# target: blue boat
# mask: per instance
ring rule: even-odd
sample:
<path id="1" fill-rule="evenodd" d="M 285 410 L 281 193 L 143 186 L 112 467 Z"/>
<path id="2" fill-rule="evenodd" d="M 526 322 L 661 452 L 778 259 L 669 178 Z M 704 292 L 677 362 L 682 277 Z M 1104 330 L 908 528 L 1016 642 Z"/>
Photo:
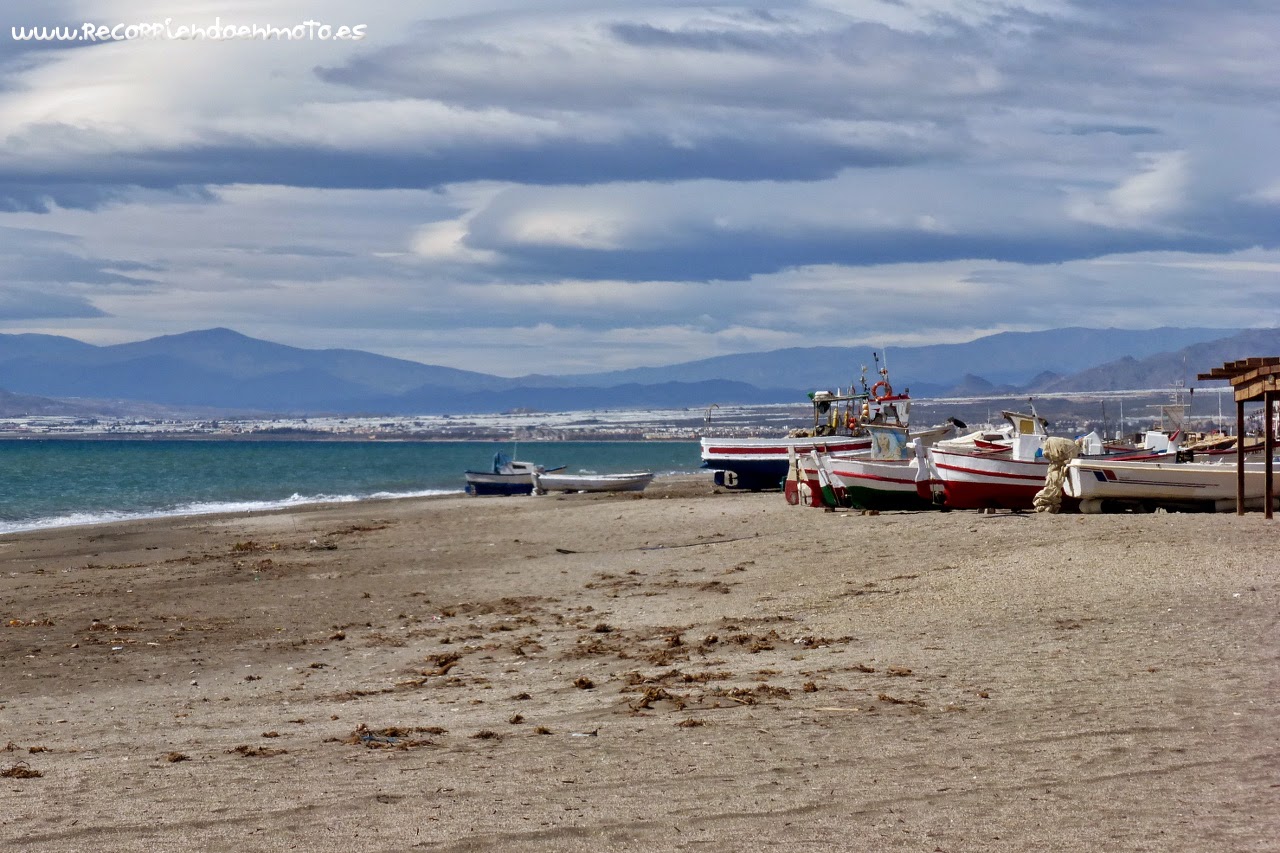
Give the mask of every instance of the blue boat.
<path id="1" fill-rule="evenodd" d="M 533 474 L 564 470 L 565 466 L 549 469 L 535 463 L 512 460 L 507 454 L 500 452 L 494 455 L 492 471 L 488 472 L 465 471 L 466 492 L 472 496 L 495 495 L 531 495 L 534 488 Z"/>

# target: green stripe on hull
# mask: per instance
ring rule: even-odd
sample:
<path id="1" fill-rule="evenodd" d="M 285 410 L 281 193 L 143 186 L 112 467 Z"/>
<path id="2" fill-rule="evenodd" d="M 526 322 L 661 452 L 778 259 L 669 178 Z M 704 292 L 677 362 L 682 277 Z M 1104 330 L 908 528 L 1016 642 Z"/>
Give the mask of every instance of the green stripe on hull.
<path id="1" fill-rule="evenodd" d="M 887 510 L 915 510 L 938 509 L 936 505 L 919 497 L 915 491 L 874 489 L 847 485 L 847 495 L 853 506 L 860 509 Z"/>

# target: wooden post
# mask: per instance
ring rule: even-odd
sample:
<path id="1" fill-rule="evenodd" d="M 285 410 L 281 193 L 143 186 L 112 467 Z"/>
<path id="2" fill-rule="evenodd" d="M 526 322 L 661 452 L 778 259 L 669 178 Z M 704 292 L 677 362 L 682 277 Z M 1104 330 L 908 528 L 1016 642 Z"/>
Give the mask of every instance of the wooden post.
<path id="1" fill-rule="evenodd" d="M 1274 490 L 1273 479 L 1273 458 L 1275 446 L 1274 433 L 1275 435 L 1274 403 L 1277 398 L 1277 393 L 1273 391 L 1265 391 L 1263 395 L 1265 410 L 1264 422 L 1265 426 L 1264 451 L 1265 457 L 1265 486 L 1264 490 L 1265 500 L 1265 519 L 1273 519 Z"/>
<path id="2" fill-rule="evenodd" d="M 1245 462 L 1244 443 L 1245 439 L 1244 430 L 1244 401 L 1237 397 L 1236 402 L 1237 468 L 1237 515 L 1245 515 Z"/>

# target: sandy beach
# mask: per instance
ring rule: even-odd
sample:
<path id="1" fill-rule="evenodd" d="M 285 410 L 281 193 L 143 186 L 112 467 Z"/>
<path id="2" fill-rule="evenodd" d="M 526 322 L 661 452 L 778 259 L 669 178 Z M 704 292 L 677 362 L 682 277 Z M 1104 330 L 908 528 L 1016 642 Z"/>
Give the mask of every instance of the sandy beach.
<path id="1" fill-rule="evenodd" d="M 486 850 L 1246 851 L 1280 850 L 1280 524 L 1253 515 L 1064 516 L 960 513 L 832 513 L 788 507 L 778 494 L 714 494 L 705 477 L 658 480 L 644 496 L 451 497 L 323 506 L 266 514 L 155 520 L 0 537 L 0 847 L 21 851 Z"/>

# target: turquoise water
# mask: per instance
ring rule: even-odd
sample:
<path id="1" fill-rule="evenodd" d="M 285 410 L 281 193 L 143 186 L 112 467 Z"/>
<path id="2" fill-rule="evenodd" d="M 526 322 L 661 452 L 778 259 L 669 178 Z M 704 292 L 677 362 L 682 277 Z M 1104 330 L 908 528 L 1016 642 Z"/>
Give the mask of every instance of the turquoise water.
<path id="1" fill-rule="evenodd" d="M 0 534 L 29 529 L 144 517 L 275 508 L 304 503 L 353 501 L 367 498 L 462 493 L 464 469 L 489 470 L 498 450 L 550 467 L 562 465 L 571 473 L 617 473 L 648 470 L 659 474 L 695 472 L 701 464 L 697 442 L 522 442 L 518 444 L 489 442 L 163 441 L 0 440 Z"/>

